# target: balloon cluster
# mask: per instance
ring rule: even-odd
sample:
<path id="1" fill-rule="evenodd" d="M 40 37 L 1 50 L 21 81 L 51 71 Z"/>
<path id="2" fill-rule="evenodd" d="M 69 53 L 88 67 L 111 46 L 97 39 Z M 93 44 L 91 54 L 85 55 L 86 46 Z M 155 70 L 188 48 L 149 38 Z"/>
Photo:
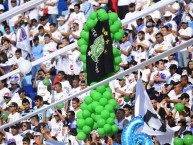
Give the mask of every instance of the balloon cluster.
<path id="1" fill-rule="evenodd" d="M 184 109 L 184 105 L 182 103 L 178 103 L 175 105 L 175 109 L 179 112 L 182 112 Z"/>
<path id="2" fill-rule="evenodd" d="M 186 136 L 182 139 L 183 138 L 178 138 L 178 137 L 174 139 L 174 145 L 192 145 L 193 143 L 193 136 L 191 135 L 184 135 Z"/>
<path id="3" fill-rule="evenodd" d="M 140 132 L 142 133 L 136 133 L 137 129 L 139 129 L 142 125 L 143 127 L 144 122 L 143 118 L 141 116 L 137 116 L 137 117 L 131 119 L 130 123 L 129 121 L 128 123 L 125 128 L 124 128 L 122 133 L 121 138 L 122 145 L 135 145 L 139 144 L 144 145 L 153 145 L 153 141 L 152 140 L 147 134 Z"/>
<path id="4" fill-rule="evenodd" d="M 111 39 L 114 41 L 118 41 L 121 40 L 124 34 L 124 30 L 122 28 L 122 24 L 120 20 L 118 20 L 118 15 L 115 13 L 105 13 L 107 12 L 103 9 L 101 9 L 96 12 L 91 12 L 83 29 L 80 34 L 80 38 L 78 41 L 78 45 L 80 48 L 81 56 L 80 54 L 80 59 L 83 63 L 83 69 L 85 73 L 85 77 L 87 77 L 86 60 L 86 55 L 88 46 L 89 38 L 89 31 L 94 28 L 97 23 L 98 20 L 103 21 L 108 20 L 109 22 L 111 35 Z M 114 63 L 114 71 L 115 73 L 119 71 L 120 69 L 119 65 L 121 62 L 121 52 L 115 47 L 113 47 Z M 112 75 L 114 74 L 109 74 Z"/>
<path id="5" fill-rule="evenodd" d="M 98 87 L 90 92 L 89 96 L 86 97 L 85 101 L 80 107 L 82 111 L 78 112 L 77 115 L 77 128 L 78 134 L 77 136 L 79 140 L 84 140 L 89 133 L 93 130 L 97 130 L 98 134 L 101 136 L 103 136 L 115 133 L 119 130 L 117 126 L 114 122 L 115 118 L 114 109 L 118 108 L 118 103 L 114 100 L 112 96 L 112 92 L 109 86 L 110 85 L 103 85 Z"/>

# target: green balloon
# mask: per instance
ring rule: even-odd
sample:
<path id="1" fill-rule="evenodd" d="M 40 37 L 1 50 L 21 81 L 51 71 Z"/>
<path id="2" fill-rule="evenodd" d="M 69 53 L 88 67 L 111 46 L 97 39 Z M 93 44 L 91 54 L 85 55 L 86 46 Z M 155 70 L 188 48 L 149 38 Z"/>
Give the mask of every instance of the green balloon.
<path id="1" fill-rule="evenodd" d="M 105 124 L 104 126 L 104 130 L 106 134 L 108 134 L 112 132 L 112 128 L 110 124 Z"/>
<path id="2" fill-rule="evenodd" d="M 116 107 L 118 103 L 117 102 L 116 100 L 112 99 L 110 101 L 109 99 L 109 104 L 110 104 L 114 107 Z"/>
<path id="3" fill-rule="evenodd" d="M 64 106 L 64 103 L 61 103 L 56 106 L 59 110 L 60 109 L 64 108 L 65 104 Z"/>
<path id="4" fill-rule="evenodd" d="M 175 138 L 174 141 L 174 145 L 183 145 L 183 139 L 179 138 Z"/>
<path id="5" fill-rule="evenodd" d="M 119 29 L 119 31 L 122 35 L 123 37 L 125 33 L 125 31 L 123 29 Z"/>
<path id="6" fill-rule="evenodd" d="M 111 38 L 113 41 L 114 37 L 114 34 L 112 32 L 111 34 Z"/>
<path id="7" fill-rule="evenodd" d="M 94 125 L 94 121 L 93 118 L 89 117 L 90 118 L 86 118 L 85 122 L 87 123 L 85 124 L 91 127 Z M 91 114 L 91 116 L 92 116 L 92 115 Z"/>
<path id="8" fill-rule="evenodd" d="M 115 57 L 119 56 L 119 52 L 117 48 L 113 48 L 113 53 L 114 57 Z"/>
<path id="9" fill-rule="evenodd" d="M 83 45 L 87 45 L 89 43 L 87 42 L 82 38 L 78 40 L 78 46 L 81 47 Z"/>
<path id="10" fill-rule="evenodd" d="M 78 139 L 81 140 L 85 140 L 86 138 L 86 134 L 83 132 L 79 132 L 77 136 Z"/>
<path id="11" fill-rule="evenodd" d="M 114 65 L 119 65 L 122 61 L 121 57 L 119 56 L 118 56 L 114 58 Z"/>
<path id="12" fill-rule="evenodd" d="M 82 129 L 85 124 L 85 120 L 83 119 L 78 119 L 76 123 L 77 127 L 80 129 Z"/>
<path id="13" fill-rule="evenodd" d="M 98 92 L 97 91 L 94 95 L 93 93 L 93 100 L 97 101 L 101 100 L 99 99 L 102 98 L 102 95 Z"/>
<path id="14" fill-rule="evenodd" d="M 91 105 L 92 105 L 92 109 L 95 110 L 95 109 L 99 104 L 99 102 L 93 101 Z"/>
<path id="15" fill-rule="evenodd" d="M 87 78 L 87 73 L 84 73 L 84 77 Z"/>
<path id="16" fill-rule="evenodd" d="M 95 117 L 95 113 L 91 114 L 91 116 L 94 121 Z"/>
<path id="17" fill-rule="evenodd" d="M 115 113 L 110 113 L 110 117 L 115 118 L 116 117 Z"/>
<path id="18" fill-rule="evenodd" d="M 88 110 L 84 110 L 82 111 L 83 113 L 82 114 L 84 119 L 85 119 L 91 116 L 91 114 Z"/>
<path id="19" fill-rule="evenodd" d="M 103 118 L 100 118 L 99 120 L 98 118 L 97 125 L 99 128 L 105 127 L 104 126 L 106 123 L 104 119 Z"/>
<path id="20" fill-rule="evenodd" d="M 84 103 L 83 102 L 80 106 L 81 110 L 87 110 L 88 108 L 88 106 Z"/>
<path id="21" fill-rule="evenodd" d="M 82 129 L 85 134 L 89 134 L 91 131 L 91 127 L 89 126 L 84 126 L 83 129 Z"/>
<path id="22" fill-rule="evenodd" d="M 85 63 L 86 63 L 86 55 L 82 55 L 82 53 L 80 56 L 80 60 Z"/>
<path id="23" fill-rule="evenodd" d="M 95 26 L 97 21 L 90 19 L 88 19 L 86 23 L 87 26 L 90 31 L 93 27 L 94 29 L 94 25 Z"/>
<path id="24" fill-rule="evenodd" d="M 106 13 L 105 9 L 102 9 L 102 8 L 98 10 L 97 13 L 99 17 L 100 17 L 105 14 L 106 14 Z"/>
<path id="25" fill-rule="evenodd" d="M 191 135 L 185 135 L 184 140 L 184 144 L 187 145 L 192 145 L 193 143 L 193 136 Z"/>
<path id="26" fill-rule="evenodd" d="M 77 128 L 77 133 L 82 132 L 84 132 L 82 130 Z"/>
<path id="27" fill-rule="evenodd" d="M 3 117 L 2 121 L 6 121 L 8 118 L 9 114 L 8 113 L 4 111 L 4 112 L 1 113 L 1 114 Z"/>
<path id="28" fill-rule="evenodd" d="M 86 101 L 84 102 L 88 105 L 92 103 L 93 101 L 93 99 L 89 96 L 87 96 L 84 101 Z"/>
<path id="29" fill-rule="evenodd" d="M 122 25 L 121 21 L 117 20 L 116 20 L 113 25 L 115 25 L 119 30 L 122 26 Z"/>
<path id="30" fill-rule="evenodd" d="M 104 110 L 104 107 L 100 105 L 98 105 L 97 107 L 96 105 L 95 111 L 98 115 L 99 114 Z"/>
<path id="31" fill-rule="evenodd" d="M 50 85 L 50 80 L 47 78 L 46 77 L 43 81 L 43 84 L 46 86 Z"/>
<path id="32" fill-rule="evenodd" d="M 113 106 L 111 104 L 107 104 L 105 107 L 105 109 L 112 113 L 114 112 Z"/>
<path id="33" fill-rule="evenodd" d="M 103 110 L 101 113 L 101 117 L 105 119 L 105 120 L 109 118 L 110 116 L 110 114 L 108 110 Z"/>
<path id="34" fill-rule="evenodd" d="M 97 123 L 94 123 L 93 128 L 91 129 L 96 130 L 98 128 Z"/>
<path id="35" fill-rule="evenodd" d="M 125 102 L 129 102 L 130 101 L 130 97 L 129 96 L 125 96 L 124 99 Z"/>
<path id="36" fill-rule="evenodd" d="M 121 56 L 121 52 L 122 51 L 118 50 L 118 56 Z"/>
<path id="37" fill-rule="evenodd" d="M 93 99 L 94 94 L 99 93 L 95 90 L 92 90 L 90 91 L 90 95 Z M 91 85 L 94 85 L 92 82 Z"/>
<path id="38" fill-rule="evenodd" d="M 101 116 L 99 115 L 95 115 L 95 119 L 93 119 L 97 122 L 100 118 L 101 120 Z"/>
<path id="39" fill-rule="evenodd" d="M 89 32 L 88 32 L 84 30 L 82 30 L 80 34 L 81 39 L 82 38 L 86 41 L 90 40 L 89 39 Z"/>
<path id="40" fill-rule="evenodd" d="M 122 40 L 123 35 L 121 34 L 123 33 L 117 32 L 114 34 L 114 38 L 117 42 L 118 41 Z"/>
<path id="41" fill-rule="evenodd" d="M 95 12 L 91 12 L 89 16 L 89 19 L 95 20 L 97 17 L 97 13 Z"/>
<path id="42" fill-rule="evenodd" d="M 77 118 L 79 119 L 83 119 L 82 112 L 83 111 L 79 111 L 76 115 Z"/>
<path id="43" fill-rule="evenodd" d="M 115 33 L 119 31 L 119 28 L 114 25 L 111 25 L 110 28 L 111 33 L 115 34 Z"/>
<path id="44" fill-rule="evenodd" d="M 88 107 L 88 111 L 92 113 L 94 112 L 93 107 L 92 109 L 92 104 L 89 104 Z"/>
<path id="45" fill-rule="evenodd" d="M 111 20 L 109 20 L 109 24 L 110 26 L 113 25 L 113 21 Z"/>
<path id="46" fill-rule="evenodd" d="M 106 88 L 106 91 L 110 92 L 112 95 L 112 89 L 110 88 Z M 112 98 L 111 96 L 110 100 Z"/>
<path id="47" fill-rule="evenodd" d="M 100 20 L 103 21 L 110 19 L 109 18 L 107 13 L 102 14 L 104 15 L 100 15 Z"/>
<path id="48" fill-rule="evenodd" d="M 112 124 L 112 131 L 113 133 L 117 133 L 118 131 L 118 127 L 115 123 L 113 126 Z"/>
<path id="49" fill-rule="evenodd" d="M 106 89 L 104 85 L 98 87 L 97 86 L 96 91 L 102 94 L 103 93 L 107 90 Z"/>
<path id="50" fill-rule="evenodd" d="M 115 119 L 111 117 L 107 119 L 107 124 L 108 124 L 112 125 L 116 123 L 114 121 Z"/>
<path id="51" fill-rule="evenodd" d="M 84 25 L 83 29 L 88 32 L 91 30 L 86 26 L 88 25 Z"/>
<path id="52" fill-rule="evenodd" d="M 177 103 L 175 106 L 175 107 L 178 112 L 182 112 L 184 109 L 184 105 L 181 103 Z"/>
<path id="53" fill-rule="evenodd" d="M 106 91 L 103 93 L 103 97 L 107 99 L 107 100 L 112 99 L 112 93 L 108 91 Z"/>
<path id="54" fill-rule="evenodd" d="M 107 103 L 108 105 L 108 100 L 105 98 L 101 98 L 99 101 L 100 105 L 105 106 Z"/>
<path id="55" fill-rule="evenodd" d="M 83 45 L 80 47 L 80 51 L 82 55 L 86 55 L 88 45 L 87 47 L 87 45 Z"/>
<path id="56" fill-rule="evenodd" d="M 119 72 L 120 68 L 120 66 L 116 65 L 114 65 L 114 70 L 116 73 Z"/>
<path id="57" fill-rule="evenodd" d="M 100 136 L 105 136 L 105 132 L 103 128 L 98 128 L 98 130 L 97 131 Z"/>
<path id="58" fill-rule="evenodd" d="M 109 16 L 109 20 L 112 20 L 113 22 L 117 20 L 118 18 L 118 17 L 117 13 L 113 13 L 115 12 L 111 13 L 108 13 Z"/>

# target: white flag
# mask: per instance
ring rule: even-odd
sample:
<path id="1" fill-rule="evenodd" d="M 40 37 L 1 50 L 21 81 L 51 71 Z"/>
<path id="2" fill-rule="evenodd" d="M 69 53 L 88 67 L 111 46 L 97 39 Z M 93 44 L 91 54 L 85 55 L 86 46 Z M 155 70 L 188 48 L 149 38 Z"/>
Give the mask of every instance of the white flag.
<path id="1" fill-rule="evenodd" d="M 174 129 L 176 130 L 172 129 L 167 125 L 166 125 L 158 114 L 154 109 L 152 105 L 149 97 L 145 89 L 141 80 L 142 79 L 139 79 L 136 86 L 136 90 L 135 107 L 135 116 L 139 116 L 140 115 L 143 117 L 144 121 L 144 125 L 138 131 L 146 133 L 146 134 L 156 136 L 161 144 L 169 143 L 172 144 L 172 139 L 174 136 L 174 132 L 179 129 L 180 128 Z"/>

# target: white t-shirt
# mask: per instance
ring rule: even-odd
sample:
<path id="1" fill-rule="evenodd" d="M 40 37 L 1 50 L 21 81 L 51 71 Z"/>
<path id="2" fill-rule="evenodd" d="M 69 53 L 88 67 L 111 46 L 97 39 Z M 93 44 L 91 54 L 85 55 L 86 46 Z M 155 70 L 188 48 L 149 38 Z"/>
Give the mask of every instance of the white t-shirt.
<path id="1" fill-rule="evenodd" d="M 5 32 L 4 36 L 11 40 L 16 42 L 16 37 L 15 33 L 11 32 L 10 34 L 6 34 Z"/>
<path id="2" fill-rule="evenodd" d="M 77 13 L 73 12 L 70 16 L 69 20 L 71 23 L 75 22 L 79 24 L 79 29 L 82 29 L 83 28 L 83 24 L 87 21 L 86 20 L 84 13 L 81 12 Z"/>
<path id="3" fill-rule="evenodd" d="M 166 51 L 172 48 L 172 46 L 169 42 L 165 41 L 163 41 L 163 42 L 155 45 L 154 48 L 153 47 L 150 51 L 150 55 L 152 55 L 154 51 L 154 50 L 158 50 L 161 51 L 159 50 Z M 158 55 L 161 53 L 156 54 Z M 167 58 L 166 57 L 166 59 L 167 59 Z"/>
<path id="4" fill-rule="evenodd" d="M 51 41 L 51 42 L 48 43 L 44 45 L 43 50 L 43 56 L 46 56 L 51 53 L 49 52 L 50 50 L 55 51 L 57 50 L 57 46 L 56 43 L 55 43 Z"/>
<path id="5" fill-rule="evenodd" d="M 9 114 L 8 119 L 9 124 L 11 122 L 13 122 L 21 118 L 21 114 L 17 112 L 13 114 Z"/>
<path id="6" fill-rule="evenodd" d="M 23 138 L 20 134 L 19 136 L 19 134 L 14 136 L 10 133 L 8 132 L 5 133 L 5 137 L 7 140 L 11 139 L 15 139 L 16 143 L 16 145 L 23 145 L 23 140 L 22 142 Z"/>
<path id="7" fill-rule="evenodd" d="M 43 97 L 43 101 L 50 101 L 51 97 L 50 93 L 47 89 L 47 85 L 46 87 L 43 83 L 43 81 L 39 81 L 37 85 L 37 95 L 39 95 Z"/>
<path id="8" fill-rule="evenodd" d="M 127 6 L 132 2 L 130 0 L 118 0 L 118 6 Z"/>
<path id="9" fill-rule="evenodd" d="M 61 41 L 62 37 L 61 33 L 57 30 L 52 33 L 52 37 L 56 38 L 57 39 L 60 41 Z M 55 43 L 55 42 L 54 41 L 54 43 Z M 56 44 L 57 46 L 57 43 Z"/>
<path id="10" fill-rule="evenodd" d="M 56 102 L 63 99 L 68 95 L 62 92 L 58 93 L 56 92 L 55 91 L 52 99 L 54 103 L 55 102 Z"/>
<path id="11" fill-rule="evenodd" d="M 58 0 L 48 0 L 45 2 L 50 3 L 55 3 L 55 5 L 53 6 L 48 6 L 48 14 L 58 14 Z"/>
<path id="12" fill-rule="evenodd" d="M 62 85 L 62 89 L 65 94 L 69 94 L 71 89 L 71 86 L 68 80 L 64 80 L 66 81 L 60 82 Z"/>
<path id="13" fill-rule="evenodd" d="M 62 26 L 58 26 L 58 30 L 61 34 L 61 32 L 65 33 L 68 32 L 69 28 L 69 27 L 65 22 Z"/>

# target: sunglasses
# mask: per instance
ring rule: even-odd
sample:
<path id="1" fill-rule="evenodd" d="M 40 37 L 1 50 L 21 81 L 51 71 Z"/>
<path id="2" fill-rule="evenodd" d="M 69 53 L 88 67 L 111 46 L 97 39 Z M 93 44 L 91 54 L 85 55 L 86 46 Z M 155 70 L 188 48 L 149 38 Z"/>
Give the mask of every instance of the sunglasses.
<path id="1" fill-rule="evenodd" d="M 4 99 L 9 99 L 11 97 L 4 97 Z"/>

